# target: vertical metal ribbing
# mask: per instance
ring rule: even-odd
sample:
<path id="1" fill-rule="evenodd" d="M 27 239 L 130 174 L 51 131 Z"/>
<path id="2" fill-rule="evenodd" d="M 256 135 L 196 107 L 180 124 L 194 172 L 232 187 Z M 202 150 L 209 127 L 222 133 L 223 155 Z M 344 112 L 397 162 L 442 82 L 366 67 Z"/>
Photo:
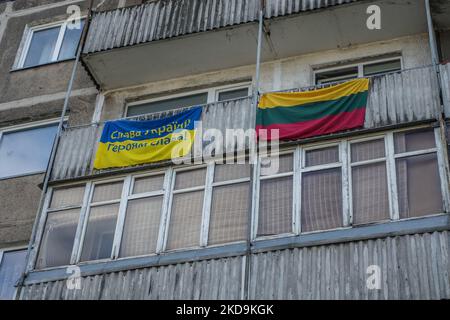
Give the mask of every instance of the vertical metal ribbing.
<path id="1" fill-rule="evenodd" d="M 449 174 L 450 169 L 449 168 L 448 149 L 447 138 L 448 134 L 447 131 L 447 127 L 445 119 L 445 110 L 450 110 L 448 105 L 449 103 L 449 98 L 445 89 L 444 83 L 440 72 L 439 59 L 437 45 L 431 13 L 430 2 L 429 0 L 424 0 L 428 30 L 429 43 L 432 57 L 432 61 L 436 76 L 438 86 L 440 101 L 439 123 L 440 129 L 441 152 L 445 168 L 446 190 L 444 190 L 443 194 L 449 194 L 450 187 Z M 448 198 L 444 200 L 447 213 L 450 210 L 448 202 Z"/>

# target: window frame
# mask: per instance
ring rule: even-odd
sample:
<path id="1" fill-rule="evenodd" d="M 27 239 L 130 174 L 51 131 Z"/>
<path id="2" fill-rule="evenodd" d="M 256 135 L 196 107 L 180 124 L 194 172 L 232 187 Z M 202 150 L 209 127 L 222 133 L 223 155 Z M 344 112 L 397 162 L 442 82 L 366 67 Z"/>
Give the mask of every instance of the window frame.
<path id="1" fill-rule="evenodd" d="M 42 128 L 57 125 L 60 119 L 53 118 L 51 119 L 31 122 L 17 125 L 0 128 L 0 148 L 1 146 L 1 142 L 4 135 L 18 132 L 25 131 Z M 0 177 L 0 181 L 10 179 L 28 176 L 33 175 L 41 174 L 46 172 L 46 169 L 43 170 L 35 171 L 27 173 L 12 175 L 4 177 Z M 64 121 L 67 121 L 68 117 L 66 117 Z"/>
<path id="2" fill-rule="evenodd" d="M 326 85 L 331 83 L 343 81 L 342 80 L 338 80 L 322 83 L 317 83 L 317 74 L 330 71 L 338 71 L 342 69 L 354 67 L 358 67 L 358 74 L 357 78 L 367 77 L 364 75 L 364 66 L 374 64 L 393 61 L 400 60 L 400 70 L 404 70 L 404 63 L 402 54 L 397 55 L 393 54 L 391 57 L 381 58 L 375 58 L 372 60 L 370 59 L 359 62 L 355 62 L 346 64 L 338 65 L 322 68 L 313 68 L 312 81 L 313 85 Z M 368 77 L 372 77 L 374 76 L 366 76 Z"/>
<path id="3" fill-rule="evenodd" d="M 17 64 L 16 70 L 32 68 L 54 63 L 72 60 L 76 57 L 58 60 L 58 59 L 67 29 L 68 19 L 65 20 L 52 22 L 50 23 L 29 27 L 26 31 L 25 40 L 21 51 L 19 57 L 20 57 Z M 45 63 L 31 66 L 24 66 L 27 57 L 29 52 L 34 33 L 37 32 L 57 27 L 60 27 L 54 50 L 50 61 Z M 86 22 L 86 15 L 80 17 L 80 21 Z"/>
<path id="4" fill-rule="evenodd" d="M 128 116 L 128 112 L 130 107 L 138 106 L 143 105 L 149 103 L 153 103 L 172 99 L 177 98 L 187 97 L 193 95 L 205 93 L 207 96 L 207 101 L 205 105 L 208 104 L 230 101 L 231 100 L 218 101 L 219 93 L 229 91 L 240 89 L 248 88 L 248 96 L 250 96 L 252 88 L 251 82 L 241 82 L 237 83 L 228 85 L 209 87 L 211 88 L 200 89 L 171 94 L 153 98 L 140 100 L 127 103 L 125 105 L 123 117 L 126 118 L 133 118 L 139 116 Z M 145 113 L 148 114 L 153 114 L 151 113 Z"/>
<path id="5" fill-rule="evenodd" d="M 26 251 L 28 250 L 28 246 L 24 245 L 20 246 L 16 246 L 0 248 L 0 268 L 1 266 L 3 261 L 4 253 L 10 252 L 21 251 Z M 27 257 L 26 257 L 23 265 L 23 269 L 26 270 L 27 268 L 27 262 L 28 264 Z M 15 287 L 13 297 L 14 300 L 17 295 L 18 291 L 18 287 Z"/>
<path id="6" fill-rule="evenodd" d="M 329 232 L 335 230 L 357 228 L 363 225 L 353 225 L 351 182 L 351 144 L 384 138 L 385 146 L 385 154 L 388 185 L 390 221 L 402 221 L 420 219 L 425 217 L 440 216 L 449 212 L 449 193 L 445 186 L 447 181 L 446 164 L 440 137 L 440 128 L 427 125 L 415 126 L 381 132 L 370 133 L 363 136 L 343 138 L 322 142 L 312 142 L 307 144 L 294 146 L 281 150 L 277 154 L 293 154 L 293 172 L 286 172 L 265 176 L 260 179 L 261 159 L 270 155 L 264 154 L 259 155 L 250 177 L 214 182 L 214 176 L 215 166 L 223 163 L 219 160 L 197 165 L 184 165 L 177 167 L 162 168 L 151 172 L 140 172 L 117 176 L 113 178 L 101 178 L 86 182 L 82 205 L 71 257 L 71 265 L 93 264 L 106 261 L 126 260 L 138 257 L 189 251 L 207 248 L 226 246 L 246 241 L 230 242 L 212 245 L 208 245 L 208 235 L 212 201 L 213 187 L 248 182 L 252 190 L 251 201 L 251 241 L 255 242 L 272 239 L 292 237 L 307 234 Z M 395 159 L 413 155 L 435 153 L 437 158 L 443 207 L 443 212 L 419 217 L 411 217 L 400 219 L 398 211 L 398 197 L 396 181 Z M 306 232 L 301 231 L 301 187 L 302 173 L 340 167 L 342 171 L 343 221 L 343 227 Z M 111 256 L 105 259 L 80 262 L 79 258 L 83 247 L 84 236 L 89 218 L 89 207 L 95 185 L 111 183 L 124 180 L 120 199 L 96 203 L 104 204 L 109 202 L 120 203 L 112 248 Z M 124 228 L 128 200 L 151 197 L 149 196 L 163 196 L 163 200 L 156 249 L 156 253 L 146 254 L 139 256 L 118 257 Z M 292 232 L 288 233 L 258 237 L 257 232 L 259 209 L 259 189 L 260 181 L 293 175 L 293 203 Z M 204 190 L 198 246 L 166 250 L 168 235 L 173 195 L 196 190 Z M 433 130 L 436 146 L 437 147 L 394 155 L 394 134 L 400 132 L 427 129 Z M 339 162 L 304 168 L 305 156 L 307 151 L 325 148 L 331 146 L 339 146 Z M 27 266 L 27 271 L 57 269 L 65 266 L 35 269 L 37 253 L 35 249 L 40 247 L 47 217 L 52 194 L 54 187 L 50 187 L 45 200 L 43 213 L 38 225 L 38 237 Z M 204 185 L 175 190 L 176 173 L 201 169 L 206 168 Z M 138 178 L 164 174 L 163 190 L 133 195 L 132 188 L 134 181 Z M 57 185 L 57 188 L 74 187 L 81 183 L 68 183 Z M 368 161 L 374 163 L 384 161 L 380 159 L 356 162 L 357 166 Z M 364 225 L 370 225 L 390 222 L 382 221 L 375 221 Z"/>

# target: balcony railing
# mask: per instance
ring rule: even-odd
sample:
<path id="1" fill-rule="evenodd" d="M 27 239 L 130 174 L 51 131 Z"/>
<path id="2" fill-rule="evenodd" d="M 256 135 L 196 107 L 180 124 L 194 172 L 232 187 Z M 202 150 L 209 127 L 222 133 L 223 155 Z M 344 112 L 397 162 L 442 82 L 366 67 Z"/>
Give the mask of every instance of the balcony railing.
<path id="1" fill-rule="evenodd" d="M 421 121 L 438 119 L 440 111 L 440 106 L 438 86 L 436 75 L 432 67 L 423 67 L 375 77 L 371 79 L 369 96 L 364 129 L 370 129 Z M 54 167 L 52 173 L 52 180 L 60 180 L 77 178 L 98 173 L 93 170 L 92 165 L 97 144 L 103 128 L 103 124 L 69 127 L 63 132 Z M 251 103 L 251 96 L 234 100 L 203 105 L 202 121 L 204 130 L 212 128 L 218 129 L 224 133 L 226 129 L 248 129 L 254 127 L 255 119 L 255 109 Z M 134 117 L 134 119 L 155 119 L 171 115 L 183 109 Z M 450 66 L 442 66 L 443 74 L 447 79 L 450 74 Z M 447 80 L 447 91 L 450 97 L 450 86 Z M 295 90 L 310 90 L 314 87 Z"/>

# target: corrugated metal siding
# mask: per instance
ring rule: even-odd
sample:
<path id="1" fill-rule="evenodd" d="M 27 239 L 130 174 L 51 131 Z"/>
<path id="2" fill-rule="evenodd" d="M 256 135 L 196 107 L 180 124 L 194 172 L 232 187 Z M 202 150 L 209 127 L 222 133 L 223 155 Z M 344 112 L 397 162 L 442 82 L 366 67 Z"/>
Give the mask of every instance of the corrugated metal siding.
<path id="1" fill-rule="evenodd" d="M 445 110 L 446 117 L 449 118 L 450 116 L 450 63 L 446 63 L 448 64 L 442 65 L 440 67 L 441 75 L 443 82 L 443 86 L 444 84 L 443 90 L 445 91 L 443 95 L 448 101 Z"/>
<path id="2" fill-rule="evenodd" d="M 252 256 L 249 298 L 254 299 L 450 299 L 449 258 L 449 241 L 447 231 L 338 244 L 290 249 L 260 253 Z M 81 290 L 67 290 L 65 280 L 33 285 L 23 288 L 22 299 L 239 299 L 241 295 L 243 258 L 237 257 L 149 268 L 84 277 Z M 379 265 L 381 272 L 381 290 L 367 290 L 366 281 L 369 276 L 366 272 L 369 265 Z"/>
<path id="3" fill-rule="evenodd" d="M 235 25 L 251 22 L 257 20 L 260 7 L 260 0 L 162 0 L 131 7 L 119 9 L 112 11 L 101 12 L 94 14 L 84 50 L 85 53 L 90 53 L 163 39 Z M 357 1 L 359 0 L 269 0 L 267 5 L 265 14 L 267 18 L 280 16 Z"/>
<path id="4" fill-rule="evenodd" d="M 159 267 L 149 268 L 91 276 L 82 278 L 80 290 L 68 290 L 64 280 L 33 285 L 24 288 L 22 299 L 48 299 L 52 300 L 63 299 L 102 299 L 106 300 L 115 299 L 196 299 L 240 299 L 241 293 L 241 284 L 243 265 L 243 257 L 235 257 L 216 260 L 210 260 Z"/>
<path id="5" fill-rule="evenodd" d="M 372 78 L 364 128 L 368 129 L 391 125 L 438 118 L 439 112 L 439 94 L 437 80 L 434 71 L 431 67 L 408 70 L 402 72 Z M 91 167 L 92 161 L 103 126 L 97 127 L 91 126 L 68 128 L 63 135 L 57 153 L 55 165 L 52 174 L 52 180 L 58 180 L 81 177 L 88 174 L 99 173 L 99 171 L 93 171 Z M 256 109 L 251 106 L 251 97 L 240 99 L 206 105 L 202 114 L 203 132 L 212 128 L 219 129 L 225 135 L 225 130 L 240 128 L 245 130 L 254 127 Z M 135 119 L 155 119 L 172 115 L 174 111 L 165 112 L 138 117 Z M 182 112 L 182 109 L 174 112 Z"/>
<path id="6" fill-rule="evenodd" d="M 370 86 L 370 90 L 365 123 L 365 128 L 373 128 L 388 125 L 398 124 L 407 122 L 438 118 L 440 107 L 439 90 L 436 74 L 432 67 L 421 68 L 408 70 L 398 73 L 394 73 L 379 77 L 372 78 Z"/>

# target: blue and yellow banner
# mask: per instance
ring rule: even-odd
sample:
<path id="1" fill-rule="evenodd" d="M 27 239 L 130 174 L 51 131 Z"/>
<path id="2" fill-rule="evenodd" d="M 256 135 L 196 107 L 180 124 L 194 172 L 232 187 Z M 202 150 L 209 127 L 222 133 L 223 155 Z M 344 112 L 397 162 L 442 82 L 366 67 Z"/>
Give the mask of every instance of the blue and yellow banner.
<path id="1" fill-rule="evenodd" d="M 165 160 L 181 157 L 188 155 L 192 147 L 195 137 L 195 122 L 200 120 L 202 109 L 201 107 L 196 107 L 189 110 L 167 118 L 156 120 L 138 121 L 122 120 L 106 122 L 102 134 L 97 151 L 94 166 L 95 169 L 102 169 L 118 167 L 123 167 Z"/>

